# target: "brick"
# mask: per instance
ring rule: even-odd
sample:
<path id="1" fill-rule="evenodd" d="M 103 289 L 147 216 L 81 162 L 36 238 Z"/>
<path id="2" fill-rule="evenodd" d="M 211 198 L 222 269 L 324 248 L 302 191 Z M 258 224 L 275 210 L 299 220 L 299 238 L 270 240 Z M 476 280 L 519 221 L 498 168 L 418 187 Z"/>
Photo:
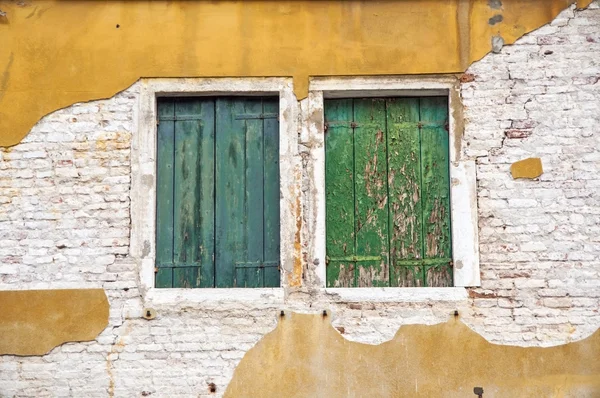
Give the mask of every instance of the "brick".
<path id="1" fill-rule="evenodd" d="M 592 333 L 600 320 L 597 310 L 600 298 L 599 246 L 600 201 L 595 193 L 600 187 L 600 136 L 597 131 L 600 102 L 599 71 L 600 59 L 599 2 L 594 2 L 595 12 L 567 9 L 555 21 L 475 63 L 462 76 L 460 92 L 464 107 L 465 126 L 460 157 L 476 161 L 482 287 L 469 290 L 471 297 L 460 303 L 351 303 L 334 303 L 324 298 L 308 277 L 302 291 L 289 294 L 285 305 L 302 312 L 326 307 L 335 313 L 334 325 L 344 328 L 344 338 L 374 344 L 391 339 L 402 324 L 443 322 L 457 307 L 463 320 L 490 341 L 502 344 L 531 345 L 555 345 Z M 111 305 L 109 326 L 95 342 L 65 344 L 41 358 L 0 357 L 0 391 L 9 396 L 94 396 L 105 394 L 112 379 L 115 396 L 138 396 L 143 390 L 158 396 L 196 396 L 206 390 L 207 382 L 216 382 L 218 392 L 224 392 L 238 363 L 249 349 L 276 325 L 279 306 L 262 302 L 234 303 L 226 301 L 161 305 L 154 321 L 139 319 L 145 304 L 139 284 L 138 264 L 129 257 L 131 168 L 130 157 L 140 85 L 136 84 L 112 98 L 63 108 L 42 119 L 23 142 L 8 152 L 0 147 L 0 289 L 104 287 Z M 529 157 L 543 157 L 545 173 L 537 180 L 512 180 L 510 164 Z M 302 173 L 304 214 L 310 211 L 311 149 L 308 140 L 297 150 L 304 153 Z"/>

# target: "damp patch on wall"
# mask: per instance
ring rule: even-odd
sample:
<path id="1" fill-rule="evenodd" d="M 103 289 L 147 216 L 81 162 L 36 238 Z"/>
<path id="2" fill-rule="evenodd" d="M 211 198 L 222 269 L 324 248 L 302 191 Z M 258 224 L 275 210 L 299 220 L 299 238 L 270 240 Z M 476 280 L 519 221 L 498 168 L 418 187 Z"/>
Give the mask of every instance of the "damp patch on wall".
<path id="1" fill-rule="evenodd" d="M 18 144 L 41 117 L 71 104 L 110 97 L 142 77 L 293 77 L 296 96 L 301 99 L 307 96 L 309 76 L 341 76 L 461 73 L 473 62 L 549 22 L 562 10 L 574 3 L 585 8 L 592 0 L 562 0 L 528 1 L 519 0 L 487 1 L 441 0 L 437 1 L 405 0 L 401 2 L 313 1 L 192 2 L 188 1 L 116 1 L 106 2 L 41 0 L 17 1 L 0 1 L 0 38 L 0 147 Z"/>
<path id="2" fill-rule="evenodd" d="M 104 289 L 73 289 L 71 290 L 42 290 L 0 291 L 0 355 L 18 355 L 22 356 L 43 355 L 58 345 L 68 342 L 91 341 L 108 325 L 109 305 Z"/>
<path id="3" fill-rule="evenodd" d="M 233 378 L 225 393 L 226 397 L 326 396 L 331 397 L 365 396 L 380 397 L 419 396 L 472 397 L 476 388 L 484 389 L 483 397 L 532 396 L 538 397 L 557 396 L 590 397 L 600 396 L 600 331 L 581 341 L 553 347 L 521 347 L 492 344 L 454 317 L 446 323 L 434 325 L 406 325 L 401 327 L 393 339 L 377 346 L 348 341 L 331 325 L 329 312 L 313 315 L 286 312 L 282 315 L 275 330 L 268 334 L 246 354 L 236 369 Z"/>

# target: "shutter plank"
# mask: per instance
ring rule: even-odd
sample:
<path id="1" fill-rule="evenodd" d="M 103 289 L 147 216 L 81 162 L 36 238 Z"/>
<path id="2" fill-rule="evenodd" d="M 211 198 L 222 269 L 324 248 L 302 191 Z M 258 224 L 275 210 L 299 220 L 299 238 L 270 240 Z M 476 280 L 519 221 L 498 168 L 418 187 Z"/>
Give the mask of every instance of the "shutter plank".
<path id="1" fill-rule="evenodd" d="M 276 119 L 264 119 L 264 129 L 264 242 L 264 262 L 280 262 L 280 188 L 279 165 L 279 121 Z M 280 287 L 280 273 L 278 265 L 277 267 L 266 267 L 264 270 L 264 287 Z M 268 114 L 270 113 L 279 114 L 279 103 L 278 98 L 265 98 L 263 101 L 263 113 Z"/>
<path id="2" fill-rule="evenodd" d="M 389 273 L 388 264 L 388 191 L 387 168 L 386 127 L 386 107 L 385 100 L 379 99 L 355 99 L 353 112 L 356 125 L 354 132 L 355 191 L 356 247 L 356 254 L 359 258 L 380 257 L 380 260 L 364 260 L 356 263 L 358 287 L 382 286 L 388 286 Z"/>
<path id="3" fill-rule="evenodd" d="M 200 287 L 200 268 L 196 266 L 192 267 L 187 267 L 179 266 L 173 268 L 173 286 L 179 288 L 195 288 Z"/>
<path id="4" fill-rule="evenodd" d="M 352 120 L 352 100 L 325 100 L 325 121 L 328 126 L 325 137 L 326 155 L 325 169 L 326 187 L 326 249 L 328 258 L 336 258 L 356 255 L 354 233 L 355 229 L 354 190 L 354 174 L 353 131 L 349 124 Z M 349 261 L 327 260 L 326 283 L 327 287 L 356 287 L 355 267 L 354 263 Z"/>
<path id="5" fill-rule="evenodd" d="M 241 241 L 242 250 L 235 259 L 236 265 L 243 263 L 259 263 L 263 261 L 264 201 L 263 120 L 259 119 L 248 119 L 243 120 L 244 128 L 242 138 L 244 142 L 244 183 L 245 191 L 243 199 L 243 219 Z M 235 287 L 263 287 L 264 269 L 260 267 L 236 267 L 235 274 Z M 262 102 L 259 97 L 235 100 L 243 110 L 237 114 L 254 115 L 262 114 Z"/>
<path id="6" fill-rule="evenodd" d="M 199 156 L 200 166 L 198 187 L 199 191 L 199 202 L 197 205 L 199 212 L 199 221 L 200 225 L 198 246 L 200 267 L 200 287 L 205 288 L 210 287 L 214 287 L 215 271 L 214 261 L 215 243 L 214 234 L 215 200 L 214 195 L 215 191 L 215 181 L 214 177 L 215 169 L 215 103 L 214 99 L 204 99 L 201 104 L 200 115 L 202 119 L 200 141 Z"/>
<path id="7" fill-rule="evenodd" d="M 155 276 L 156 277 L 155 286 L 157 288 L 169 288 L 173 287 L 173 267 L 169 266 L 170 267 L 165 266 L 161 267 L 158 267 Z"/>
<path id="8" fill-rule="evenodd" d="M 398 98 L 387 100 L 388 153 L 389 209 L 391 272 L 390 282 L 391 286 L 421 286 L 423 282 L 423 269 L 419 262 L 409 265 L 399 264 L 403 260 L 418 260 L 422 258 L 422 219 L 420 163 L 420 143 L 418 123 L 419 119 L 419 98 Z"/>
<path id="9" fill-rule="evenodd" d="M 244 113 L 242 102 L 226 98 L 218 98 L 216 102 L 216 170 L 215 175 L 216 181 L 215 246 L 215 286 L 223 288 L 234 286 L 234 277 L 235 263 L 244 261 L 241 257 L 244 253 L 244 222 L 245 210 L 244 206 L 245 190 L 245 155 L 244 120 L 236 120 L 235 115 Z"/>
<path id="10" fill-rule="evenodd" d="M 450 205 L 449 152 L 449 141 L 448 132 L 445 127 L 448 116 L 448 106 L 446 97 L 425 97 L 420 99 L 420 113 L 423 124 L 421 131 L 421 152 L 422 186 L 424 253 L 424 258 L 430 259 L 451 258 Z M 452 286 L 452 269 L 447 260 L 436 264 L 427 266 L 425 274 L 425 286 Z"/>
<path id="11" fill-rule="evenodd" d="M 173 266 L 173 203 L 174 193 L 173 188 L 174 152 L 174 141 L 175 133 L 173 121 L 165 121 L 159 123 L 157 131 L 157 176 L 156 199 L 156 265 L 159 269 L 156 274 L 156 280 L 155 284 L 157 288 L 169 288 L 173 286 L 171 267 Z M 157 106 L 159 121 L 161 116 L 174 117 L 174 103 L 172 99 L 159 99 Z"/>
<path id="12" fill-rule="evenodd" d="M 201 147 L 201 128 L 202 120 L 175 120 L 175 161 L 174 184 L 175 199 L 174 214 L 174 267 L 181 267 L 200 266 L 201 224 L 200 198 L 201 194 L 200 171 L 201 165 L 199 152 Z M 202 114 L 202 101 L 194 98 L 181 98 L 175 101 L 175 117 L 195 117 L 200 118 Z M 192 272 L 188 270 L 173 271 L 174 287 L 200 287 L 200 278 L 197 272 Z"/>

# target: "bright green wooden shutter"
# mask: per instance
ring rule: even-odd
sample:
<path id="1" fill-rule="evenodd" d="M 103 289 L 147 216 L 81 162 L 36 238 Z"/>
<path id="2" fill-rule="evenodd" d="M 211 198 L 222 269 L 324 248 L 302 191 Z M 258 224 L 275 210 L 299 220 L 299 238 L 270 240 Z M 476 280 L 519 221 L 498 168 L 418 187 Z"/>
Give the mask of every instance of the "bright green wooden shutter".
<path id="1" fill-rule="evenodd" d="M 426 98 L 407 98 L 352 100 L 329 100 L 325 102 L 326 138 L 326 205 L 327 287 L 390 286 L 452 286 L 449 184 L 449 154 L 447 124 L 447 99 L 443 97 Z"/>
<path id="2" fill-rule="evenodd" d="M 206 98 L 160 99 L 158 105 L 159 117 L 157 163 L 157 224 L 156 287 L 248 287 L 279 286 L 279 204 L 278 99 L 240 98 Z"/>

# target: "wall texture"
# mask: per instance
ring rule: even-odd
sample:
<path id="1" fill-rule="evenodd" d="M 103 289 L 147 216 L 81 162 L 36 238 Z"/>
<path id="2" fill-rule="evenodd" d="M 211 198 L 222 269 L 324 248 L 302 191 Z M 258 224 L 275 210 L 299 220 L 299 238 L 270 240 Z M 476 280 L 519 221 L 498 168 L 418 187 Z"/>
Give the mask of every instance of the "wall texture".
<path id="1" fill-rule="evenodd" d="M 463 72 L 471 62 L 551 20 L 568 5 L 587 6 L 592 0 L 547 0 L 540 2 L 518 0 L 438 1 L 403 0 L 401 8 L 396 1 L 369 2 L 357 1 L 260 1 L 180 2 L 117 1 L 113 2 L 29 0 L 25 1 L 0 1 L 0 34 L 3 39 L 0 51 L 0 146 L 17 144 L 42 116 L 73 103 L 110 97 L 142 77 L 293 76 L 296 95 L 300 99 L 307 96 L 308 76 L 331 75 L 365 75 Z"/>
<path id="2" fill-rule="evenodd" d="M 600 204 L 596 192 L 600 183 L 600 4 L 596 1 L 585 11 L 565 10 L 551 23 L 473 64 L 462 78 L 465 125 L 463 156 L 477 160 L 480 229 L 482 288 L 468 290 L 470 298 L 460 301 L 412 302 L 348 302 L 335 295 L 319 292 L 307 281 L 302 289 L 289 291 L 283 300 L 268 297 L 258 300 L 231 299 L 197 304 L 186 302 L 156 307 L 157 318 L 150 321 L 141 318 L 145 302 L 139 289 L 137 267 L 128 259 L 130 224 L 130 142 L 135 131 L 134 114 L 140 89 L 137 83 L 109 99 L 70 106 L 42 118 L 20 144 L 0 150 L 0 289 L 104 288 L 110 303 L 109 326 L 92 342 L 63 344 L 44 357 L 0 356 L 0 396 L 214 396 L 223 394 L 244 354 L 277 325 L 280 310 L 306 312 L 328 310 L 334 325 L 349 340 L 378 344 L 393 337 L 401 325 L 443 323 L 458 309 L 462 321 L 491 342 L 524 346 L 551 346 L 581 339 L 593 333 L 600 326 L 600 242 L 598 238 Z M 509 171 L 510 163 L 531 156 L 541 157 L 546 171 L 538 180 L 512 180 Z"/>

